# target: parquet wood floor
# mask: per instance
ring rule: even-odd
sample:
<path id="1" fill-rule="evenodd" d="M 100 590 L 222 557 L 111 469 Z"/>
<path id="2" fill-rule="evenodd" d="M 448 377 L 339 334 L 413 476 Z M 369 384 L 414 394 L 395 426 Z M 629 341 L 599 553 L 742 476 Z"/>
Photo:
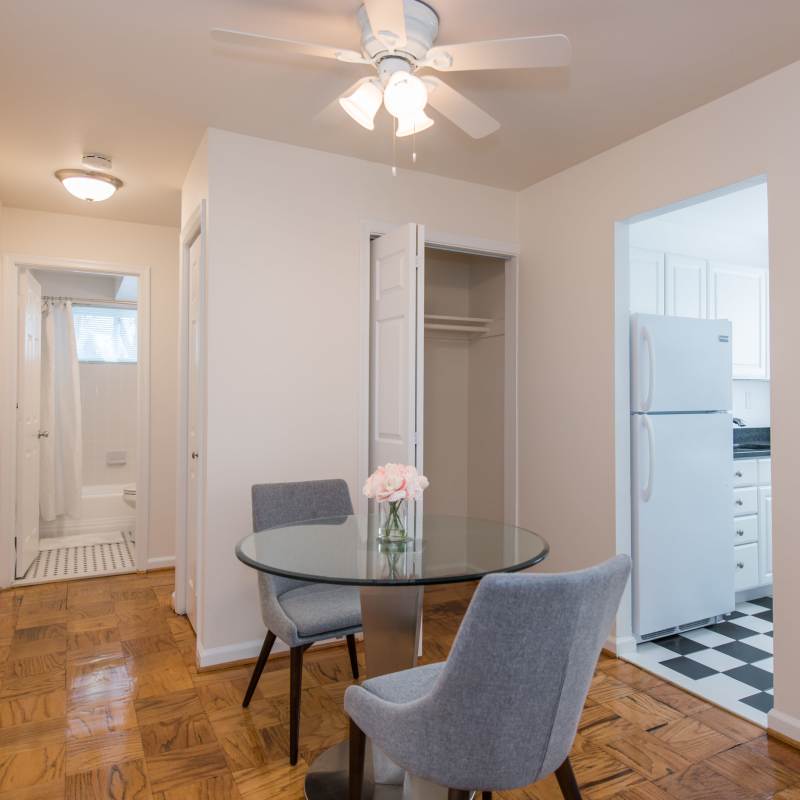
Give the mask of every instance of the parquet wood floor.
<path id="1" fill-rule="evenodd" d="M 301 760 L 295 769 L 288 766 L 288 659 L 271 661 L 248 711 L 240 707 L 251 669 L 248 665 L 199 673 L 194 666 L 194 635 L 186 620 L 170 612 L 173 572 L 163 571 L 19 588 L 0 593 L 0 800 L 254 800 L 301 800 L 306 766 L 319 752 L 346 737 L 347 722 L 341 699 L 350 680 L 346 648 L 312 649 L 306 654 L 301 727 Z M 677 689 L 627 663 L 601 656 L 573 749 L 573 763 L 586 800 L 767 800 L 800 800 L 800 752 L 767 737 L 762 730 Z M 425 661 L 445 659 L 473 586 L 433 587 L 425 593 Z M 499 795 L 506 800 L 561 800 L 555 781 L 551 778 L 524 789 Z"/>

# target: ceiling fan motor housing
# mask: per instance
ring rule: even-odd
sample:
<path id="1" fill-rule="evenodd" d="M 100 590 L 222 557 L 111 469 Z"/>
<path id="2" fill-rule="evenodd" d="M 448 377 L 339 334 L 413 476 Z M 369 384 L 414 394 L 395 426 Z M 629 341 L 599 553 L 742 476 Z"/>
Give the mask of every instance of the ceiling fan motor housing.
<path id="1" fill-rule="evenodd" d="M 377 38 L 371 27 L 365 6 L 361 6 L 356 14 L 362 30 L 361 44 L 363 53 L 380 69 L 380 63 L 386 58 L 403 59 L 414 68 L 417 62 L 423 61 L 428 51 L 436 40 L 439 22 L 438 16 L 432 8 L 420 0 L 403 0 L 406 31 L 406 43 L 399 42 L 395 49 L 387 49 L 384 43 Z M 393 65 L 392 73 L 400 65 Z M 387 38 L 384 33 L 383 38 Z"/>

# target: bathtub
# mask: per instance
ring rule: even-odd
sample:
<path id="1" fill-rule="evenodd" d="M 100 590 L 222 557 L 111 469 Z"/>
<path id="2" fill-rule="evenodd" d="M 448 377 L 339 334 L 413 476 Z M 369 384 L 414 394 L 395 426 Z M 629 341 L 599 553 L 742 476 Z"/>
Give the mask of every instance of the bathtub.
<path id="1" fill-rule="evenodd" d="M 136 511 L 123 500 L 123 486 L 128 484 L 111 484 L 109 485 L 93 485 L 83 486 L 81 496 L 80 518 L 76 519 L 60 517 L 53 521 L 40 521 L 40 537 L 45 538 L 86 533 L 119 531 L 132 533 L 135 529 Z"/>

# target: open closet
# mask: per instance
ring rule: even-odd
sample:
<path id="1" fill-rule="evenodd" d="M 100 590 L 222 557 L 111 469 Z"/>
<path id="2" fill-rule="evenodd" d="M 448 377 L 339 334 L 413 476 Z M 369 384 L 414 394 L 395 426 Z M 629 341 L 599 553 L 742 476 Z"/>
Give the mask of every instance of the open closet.
<path id="1" fill-rule="evenodd" d="M 501 521 L 504 517 L 505 288 L 505 262 L 501 259 L 425 248 L 424 358 L 424 471 L 432 483 L 425 496 L 426 512 L 458 515 Z"/>
<path id="2" fill-rule="evenodd" d="M 425 512 L 510 522 L 516 505 L 516 406 L 514 366 L 516 362 L 515 260 L 512 254 L 484 253 L 456 244 L 426 240 L 423 226 L 406 225 L 370 240 L 370 323 L 369 470 L 388 462 L 412 463 L 431 480 L 424 497 Z"/>

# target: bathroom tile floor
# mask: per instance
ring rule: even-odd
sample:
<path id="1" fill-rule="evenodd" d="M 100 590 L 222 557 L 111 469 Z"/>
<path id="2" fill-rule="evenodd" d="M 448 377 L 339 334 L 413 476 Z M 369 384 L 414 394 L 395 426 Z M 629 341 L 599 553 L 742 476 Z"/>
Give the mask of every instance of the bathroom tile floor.
<path id="1" fill-rule="evenodd" d="M 773 705 L 773 632 L 772 597 L 765 597 L 737 604 L 736 610 L 720 623 L 655 640 L 638 646 L 636 653 L 625 658 L 648 671 L 759 725 L 766 727 L 768 713 Z"/>
<path id="2" fill-rule="evenodd" d="M 134 546 L 131 536 L 126 533 L 111 537 L 107 534 L 101 534 L 96 537 L 99 541 L 91 543 L 92 534 L 88 534 L 81 539 L 87 543 L 54 548 L 50 542 L 47 549 L 43 548 L 23 578 L 15 583 L 21 585 L 132 572 L 136 569 L 135 563 Z M 108 541 L 116 537 L 117 541 Z"/>

